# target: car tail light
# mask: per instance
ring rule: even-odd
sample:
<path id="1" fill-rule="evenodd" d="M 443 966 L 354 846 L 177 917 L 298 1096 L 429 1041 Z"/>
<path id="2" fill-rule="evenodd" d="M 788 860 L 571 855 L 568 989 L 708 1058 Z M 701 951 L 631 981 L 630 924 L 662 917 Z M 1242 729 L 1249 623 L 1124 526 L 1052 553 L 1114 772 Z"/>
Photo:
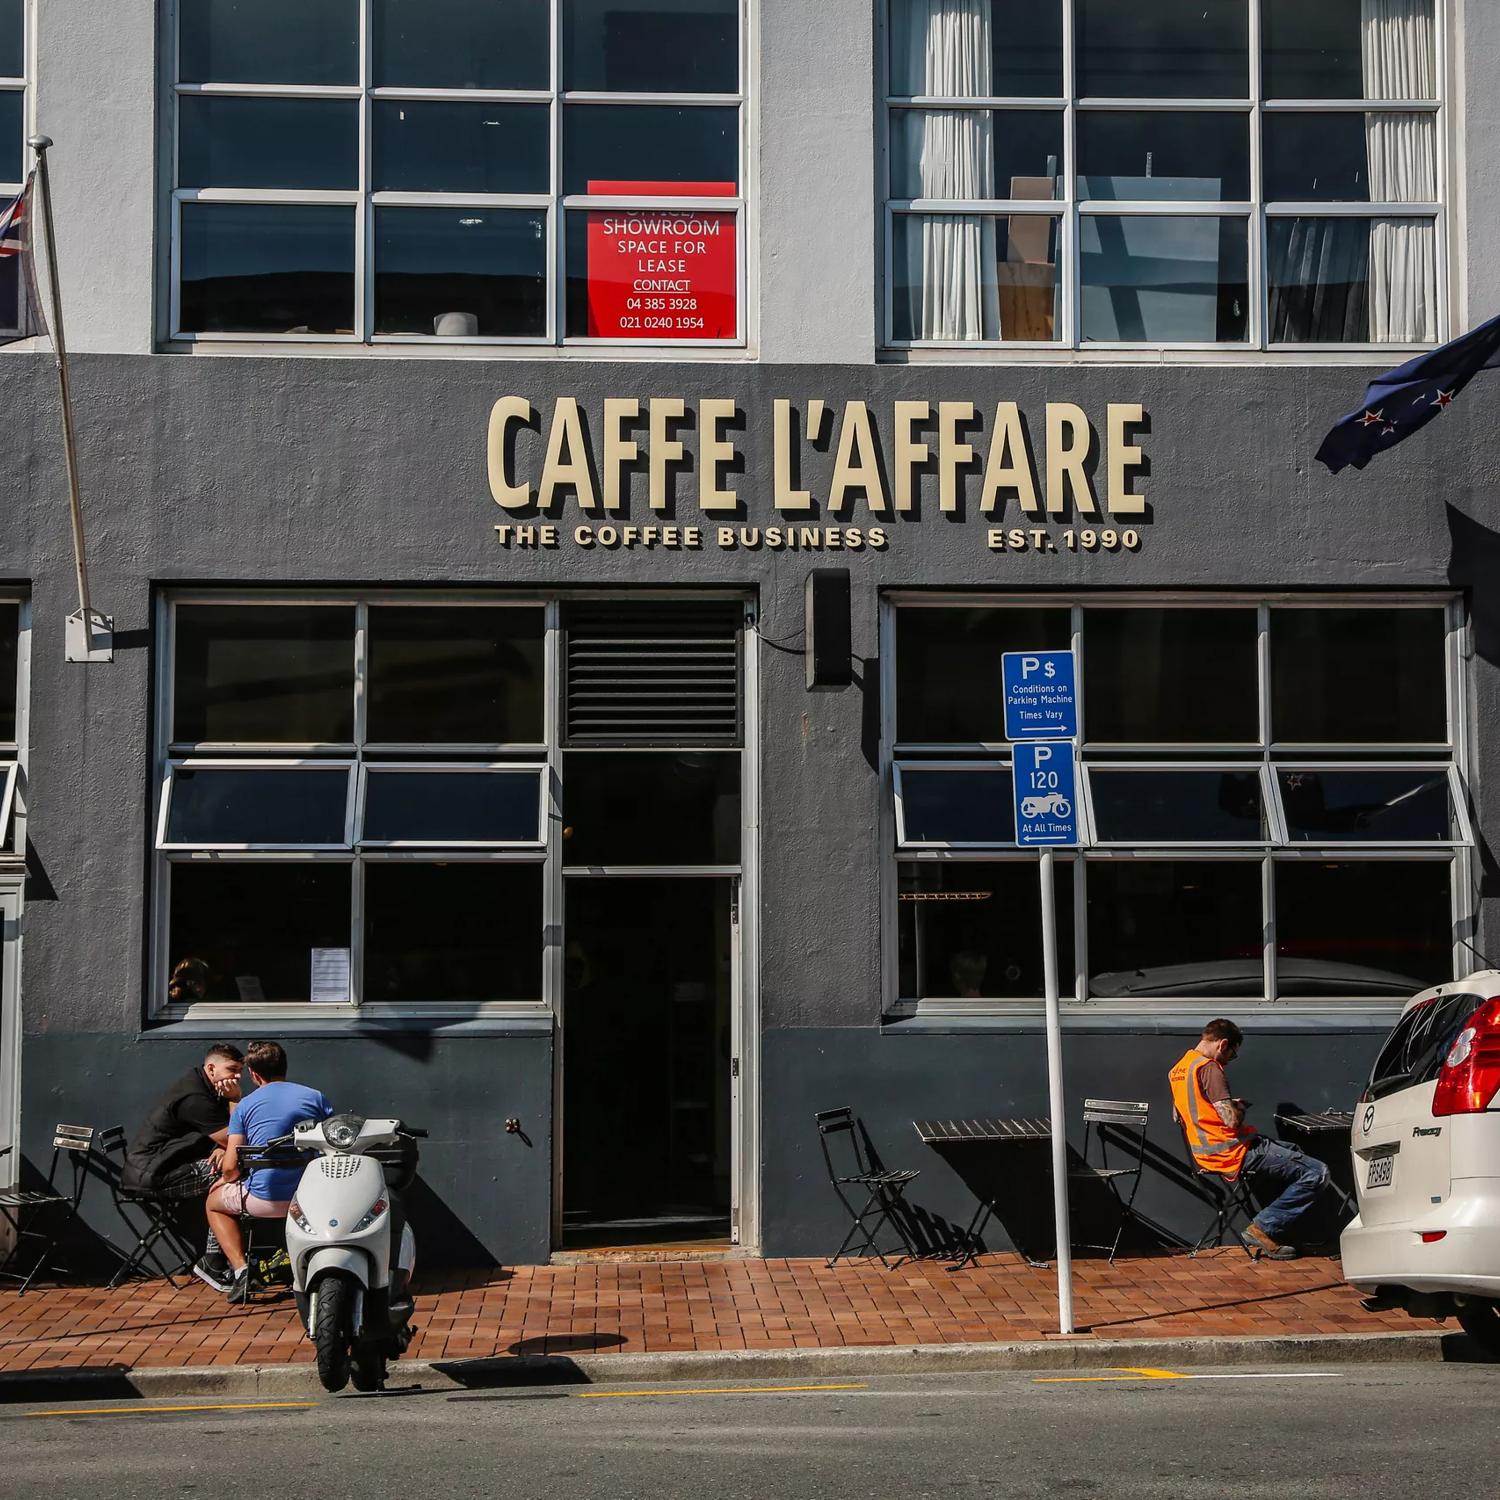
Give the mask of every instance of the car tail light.
<path id="1" fill-rule="evenodd" d="M 1422 1243 L 1435 1243 L 1445 1238 L 1447 1231 L 1443 1230 L 1437 1231 L 1427 1231 L 1421 1232 L 1420 1237 Z"/>
<path id="2" fill-rule="evenodd" d="M 1486 1000 L 1467 1020 L 1451 1045 L 1439 1072 L 1432 1107 L 1434 1117 L 1485 1111 L 1500 1090 L 1500 996 Z"/>

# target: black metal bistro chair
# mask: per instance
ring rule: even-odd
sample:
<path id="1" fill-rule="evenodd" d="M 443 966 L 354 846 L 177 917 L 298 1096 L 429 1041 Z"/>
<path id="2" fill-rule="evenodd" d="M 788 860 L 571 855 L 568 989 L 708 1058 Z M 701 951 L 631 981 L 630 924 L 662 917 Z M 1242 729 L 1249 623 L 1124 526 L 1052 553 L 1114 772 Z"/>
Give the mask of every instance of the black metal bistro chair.
<path id="1" fill-rule="evenodd" d="M 849 1107 L 816 1113 L 815 1117 L 829 1181 L 852 1220 L 848 1233 L 827 1265 L 833 1267 L 841 1257 L 875 1254 L 887 1268 L 890 1263 L 875 1241 L 888 1222 L 899 1237 L 906 1257 L 915 1257 L 917 1253 L 898 1214 L 907 1185 L 920 1174 L 915 1169 L 878 1169 L 871 1161 L 860 1126 Z M 853 1244 L 857 1236 L 863 1236 L 858 1245 Z M 854 1206 L 863 1197 L 862 1207 Z M 835 1151 L 842 1160 L 835 1161 Z"/>
<path id="2" fill-rule="evenodd" d="M 244 1253 L 251 1270 L 251 1284 L 253 1292 L 291 1283 L 290 1266 L 286 1251 L 286 1218 L 265 1218 L 241 1213 L 238 1220 L 244 1239 Z M 298 1152 L 288 1146 L 246 1146 L 240 1148 L 237 1159 L 240 1171 L 246 1177 L 257 1168 L 280 1167 L 304 1167 L 309 1159 L 308 1153 Z"/>
<path id="3" fill-rule="evenodd" d="M 1113 1263 L 1140 1184 L 1143 1169 L 1149 1106 L 1146 1102 L 1085 1099 L 1083 1114 L 1085 1128 L 1082 1146 L 1082 1161 L 1069 1168 L 1069 1179 L 1075 1181 L 1090 1181 L 1107 1187 L 1115 1199 L 1118 1209 L 1116 1232 L 1110 1244 L 1079 1242 L 1080 1248 L 1109 1249 L 1109 1263 Z M 1091 1148 L 1097 1139 L 1099 1163 L 1092 1161 Z M 1111 1131 L 1115 1137 L 1115 1158 L 1110 1158 Z"/>
<path id="4" fill-rule="evenodd" d="M 1248 1226 L 1257 1212 L 1246 1177 L 1242 1174 L 1232 1179 L 1201 1167 L 1192 1151 L 1183 1122 L 1178 1118 L 1177 1123 L 1186 1159 L 1194 1178 L 1202 1193 L 1214 1206 L 1214 1216 L 1189 1252 L 1193 1257 L 1206 1246 L 1212 1234 L 1214 1246 L 1222 1245 L 1225 1232 L 1233 1231 L 1236 1217 L 1242 1217 Z M 1254 1260 L 1255 1254 L 1241 1242 L 1247 1256 Z"/>
<path id="5" fill-rule="evenodd" d="M 63 1234 L 75 1221 L 87 1177 L 94 1133 L 93 1127 L 59 1124 L 55 1127 L 52 1157 L 45 1188 L 27 1189 L 18 1186 L 0 1189 L 0 1213 L 10 1226 L 13 1234 L 11 1249 L 0 1264 L 0 1280 L 17 1281 L 23 1294 L 44 1269 L 60 1270 L 51 1257 Z M 23 1248 L 29 1241 L 41 1244 L 26 1270 L 14 1269 L 24 1259 Z M 71 1187 L 59 1185 L 59 1166 L 65 1162 L 72 1173 Z M 50 1228 L 37 1228 L 39 1222 L 51 1219 Z"/>
<path id="6" fill-rule="evenodd" d="M 194 1200 L 167 1198 L 143 1188 L 132 1188 L 125 1183 L 127 1137 L 123 1126 L 116 1125 L 99 1133 L 97 1157 L 105 1174 L 117 1214 L 136 1242 L 128 1252 L 112 1245 L 121 1262 L 108 1286 L 112 1289 L 128 1277 L 147 1277 L 151 1267 L 176 1287 L 178 1274 L 190 1268 L 197 1254 L 185 1231 L 180 1218 L 185 1204 Z"/>

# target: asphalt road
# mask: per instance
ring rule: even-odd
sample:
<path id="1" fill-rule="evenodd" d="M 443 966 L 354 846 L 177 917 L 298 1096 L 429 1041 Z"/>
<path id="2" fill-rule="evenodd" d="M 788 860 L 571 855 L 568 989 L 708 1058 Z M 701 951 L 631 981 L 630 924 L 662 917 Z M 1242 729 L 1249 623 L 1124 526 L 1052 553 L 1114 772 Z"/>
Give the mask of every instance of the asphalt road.
<path id="1" fill-rule="evenodd" d="M 967 1497 L 1109 1496 L 1111 1500 L 1254 1500 L 1377 1494 L 1402 1497 L 1489 1494 L 1496 1488 L 1495 1414 L 1500 1365 L 1427 1365 L 1183 1372 L 1181 1378 L 1096 1372 L 1064 1379 L 1021 1374 L 912 1377 L 696 1388 L 585 1387 L 344 1397 L 279 1406 L 177 1402 L 146 1403 L 0 1407 L 0 1473 L 8 1500 L 132 1500 L 172 1496 L 294 1497 L 298 1500 L 565 1496 L 572 1500 L 813 1500 L 963 1500 Z"/>

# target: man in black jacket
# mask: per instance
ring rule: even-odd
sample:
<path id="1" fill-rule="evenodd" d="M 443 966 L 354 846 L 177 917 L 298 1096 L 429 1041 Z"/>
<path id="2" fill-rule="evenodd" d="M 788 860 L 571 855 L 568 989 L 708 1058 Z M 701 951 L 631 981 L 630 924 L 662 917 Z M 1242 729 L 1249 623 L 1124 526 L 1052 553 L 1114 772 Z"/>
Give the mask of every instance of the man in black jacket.
<path id="1" fill-rule="evenodd" d="M 159 1097 L 127 1149 L 124 1185 L 168 1198 L 205 1197 L 215 1178 L 225 1142 L 230 1111 L 239 1098 L 243 1056 L 237 1047 L 219 1042 L 208 1049 L 203 1062 L 178 1078 Z"/>

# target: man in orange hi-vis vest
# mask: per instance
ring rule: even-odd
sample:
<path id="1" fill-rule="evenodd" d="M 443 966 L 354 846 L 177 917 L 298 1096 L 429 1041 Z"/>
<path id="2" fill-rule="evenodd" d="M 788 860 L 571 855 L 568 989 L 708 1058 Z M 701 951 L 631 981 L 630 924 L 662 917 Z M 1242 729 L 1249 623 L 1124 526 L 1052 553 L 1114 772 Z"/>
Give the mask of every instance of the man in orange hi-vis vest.
<path id="1" fill-rule="evenodd" d="M 1279 1195 L 1264 1207 L 1240 1237 L 1255 1257 L 1294 1259 L 1299 1252 L 1284 1240 L 1287 1230 L 1315 1201 L 1329 1177 L 1327 1166 L 1293 1147 L 1266 1139 L 1245 1123 L 1246 1101 L 1231 1095 L 1224 1069 L 1238 1055 L 1244 1037 L 1234 1022 L 1221 1018 L 1208 1022 L 1197 1043 L 1168 1072 L 1175 1111 L 1199 1169 L 1233 1179 L 1248 1173 L 1258 1198 L 1265 1198 L 1268 1185 L 1282 1188 Z"/>

